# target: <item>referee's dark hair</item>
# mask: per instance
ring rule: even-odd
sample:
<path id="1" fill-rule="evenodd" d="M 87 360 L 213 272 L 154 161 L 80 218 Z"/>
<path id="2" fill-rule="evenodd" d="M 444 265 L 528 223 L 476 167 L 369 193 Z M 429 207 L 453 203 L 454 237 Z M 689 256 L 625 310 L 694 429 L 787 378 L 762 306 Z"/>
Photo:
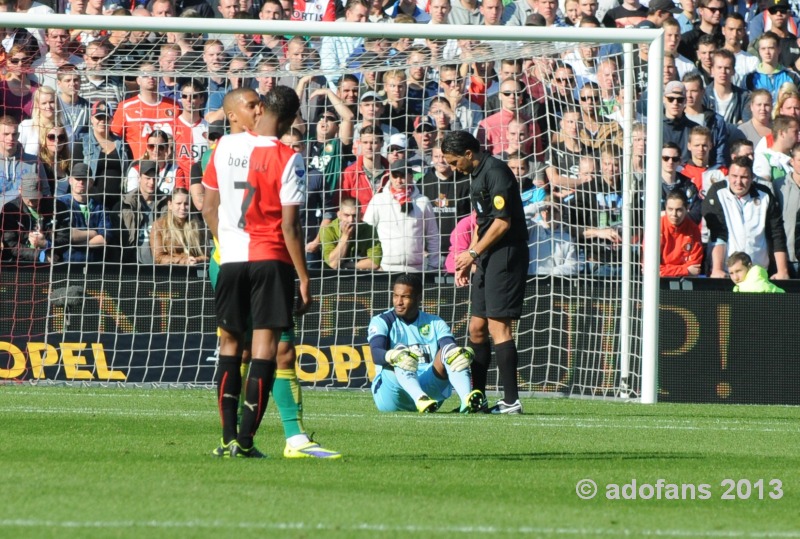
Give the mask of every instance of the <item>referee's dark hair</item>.
<path id="1" fill-rule="evenodd" d="M 414 291 L 414 297 L 420 297 L 422 293 L 423 286 L 422 281 L 418 275 L 407 273 L 403 273 L 398 276 L 395 280 L 393 284 L 393 288 L 397 285 L 403 285 L 411 287 Z"/>
<path id="2" fill-rule="evenodd" d="M 453 131 L 446 134 L 441 144 L 441 150 L 443 154 L 447 154 L 459 156 L 465 155 L 467 150 L 471 150 L 473 154 L 480 152 L 480 143 L 473 135 L 466 131 Z"/>
<path id="3" fill-rule="evenodd" d="M 264 97 L 264 106 L 266 111 L 276 117 L 279 123 L 283 123 L 295 118 L 300 108 L 300 100 L 295 90 L 287 86 L 278 85 L 272 88 Z"/>

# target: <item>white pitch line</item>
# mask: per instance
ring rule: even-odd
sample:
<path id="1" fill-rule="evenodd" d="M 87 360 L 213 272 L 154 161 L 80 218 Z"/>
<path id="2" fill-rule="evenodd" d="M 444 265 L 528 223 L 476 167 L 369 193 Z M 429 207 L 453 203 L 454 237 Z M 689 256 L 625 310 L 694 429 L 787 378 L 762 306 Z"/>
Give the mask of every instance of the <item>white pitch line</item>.
<path id="1" fill-rule="evenodd" d="M 511 536 L 509 535 L 593 536 L 604 535 L 618 537 L 701 537 L 719 539 L 800 539 L 800 532 L 762 531 L 743 531 L 668 529 L 629 529 L 548 527 L 526 526 L 519 527 L 473 526 L 445 526 L 413 525 L 396 526 L 387 524 L 355 523 L 349 524 L 290 522 L 231 522 L 218 520 L 162 521 L 155 520 L 85 521 L 67 521 L 28 519 L 0 519 L 0 528 L 132 529 L 141 528 L 166 529 L 229 529 L 234 528 L 250 530 L 346 531 L 380 533 L 446 533 L 468 535 L 481 534 Z"/>

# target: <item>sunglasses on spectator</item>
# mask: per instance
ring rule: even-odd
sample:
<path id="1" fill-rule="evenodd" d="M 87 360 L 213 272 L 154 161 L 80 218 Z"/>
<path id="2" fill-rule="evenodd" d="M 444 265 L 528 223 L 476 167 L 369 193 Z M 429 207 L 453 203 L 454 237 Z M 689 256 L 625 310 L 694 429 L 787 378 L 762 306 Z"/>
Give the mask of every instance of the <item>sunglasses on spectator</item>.
<path id="1" fill-rule="evenodd" d="M 8 62 L 13 65 L 17 65 L 22 64 L 27 62 L 29 60 L 26 58 L 13 58 L 13 57 L 8 59 Z"/>
<path id="2" fill-rule="evenodd" d="M 324 116 L 320 117 L 320 120 L 324 120 L 328 122 L 338 122 L 338 118 L 331 116 Z"/>
<path id="3" fill-rule="evenodd" d="M 507 97 L 512 96 L 519 97 L 524 96 L 525 91 L 504 91 L 500 92 L 502 95 Z"/>
<path id="4" fill-rule="evenodd" d="M 686 99 L 685 97 L 684 97 L 667 96 L 666 98 L 669 103 L 677 103 L 681 104 L 685 103 Z"/>
<path id="5" fill-rule="evenodd" d="M 442 79 L 441 82 L 442 84 L 451 85 L 457 84 L 461 82 L 461 79 L 450 79 L 446 80 Z"/>
<path id="6" fill-rule="evenodd" d="M 204 94 L 197 92 L 199 93 L 187 94 L 181 94 L 181 98 L 187 100 L 197 98 L 202 96 Z"/>
<path id="7" fill-rule="evenodd" d="M 598 96 L 594 95 L 589 95 L 585 96 L 581 96 L 580 99 L 582 101 L 587 102 L 592 101 L 596 101 L 598 100 Z"/>
<path id="8" fill-rule="evenodd" d="M 391 153 L 400 153 L 405 151 L 405 148 L 398 146 L 391 146 L 387 149 Z"/>
<path id="9" fill-rule="evenodd" d="M 712 12 L 712 13 L 716 12 L 717 13 L 722 13 L 726 11 L 726 8 L 722 7 L 708 7 L 704 8 L 706 9 Z M 772 9 L 771 7 L 770 10 Z"/>
<path id="10" fill-rule="evenodd" d="M 66 142 L 68 139 L 67 135 L 62 133 L 58 135 L 51 133 L 47 135 L 47 140 L 50 141 Z"/>
<path id="11" fill-rule="evenodd" d="M 169 145 L 165 143 L 156 144 L 148 143 L 147 145 L 147 149 L 150 150 L 154 150 L 158 151 L 167 150 L 169 147 Z"/>
<path id="12" fill-rule="evenodd" d="M 778 6 L 773 6 L 768 8 L 768 12 L 773 15 L 779 13 L 787 14 L 789 12 L 789 8 Z"/>
<path id="13" fill-rule="evenodd" d="M 99 62 L 104 60 L 106 58 L 103 56 L 90 56 L 86 55 L 85 54 L 86 58 L 93 60 L 91 61 Z"/>
<path id="14" fill-rule="evenodd" d="M 670 156 L 662 155 L 662 161 L 667 162 L 671 161 L 674 162 L 680 162 L 680 157 L 678 156 Z"/>

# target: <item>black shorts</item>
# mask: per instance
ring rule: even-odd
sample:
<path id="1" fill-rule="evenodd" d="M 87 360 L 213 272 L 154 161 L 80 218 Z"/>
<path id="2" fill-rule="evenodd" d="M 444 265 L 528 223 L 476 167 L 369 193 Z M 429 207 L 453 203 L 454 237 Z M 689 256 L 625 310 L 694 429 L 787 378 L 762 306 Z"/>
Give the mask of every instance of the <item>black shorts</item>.
<path id="1" fill-rule="evenodd" d="M 280 261 L 269 260 L 265 261 L 226 263 L 221 266 L 215 292 L 216 311 L 218 326 L 232 333 L 244 333 L 250 326 L 247 318 L 252 317 L 252 329 L 278 329 L 285 330 L 293 328 L 293 302 L 295 293 L 294 270 L 292 266 Z"/>
<path id="2" fill-rule="evenodd" d="M 485 318 L 506 318 L 517 319 L 521 317 L 527 279 L 528 261 L 528 247 L 505 246 L 479 258 L 477 270 L 472 276 L 471 301 L 471 315 Z"/>

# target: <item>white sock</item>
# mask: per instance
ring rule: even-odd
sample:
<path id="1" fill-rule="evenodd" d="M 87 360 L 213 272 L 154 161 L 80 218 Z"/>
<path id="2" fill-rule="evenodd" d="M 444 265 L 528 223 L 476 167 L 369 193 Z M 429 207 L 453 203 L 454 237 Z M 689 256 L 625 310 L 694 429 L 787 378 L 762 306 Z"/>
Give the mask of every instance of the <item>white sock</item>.
<path id="1" fill-rule="evenodd" d="M 309 437 L 305 434 L 300 434 L 289 437 L 286 441 L 288 445 L 293 448 L 297 448 L 303 445 L 308 443 L 310 441 Z"/>

